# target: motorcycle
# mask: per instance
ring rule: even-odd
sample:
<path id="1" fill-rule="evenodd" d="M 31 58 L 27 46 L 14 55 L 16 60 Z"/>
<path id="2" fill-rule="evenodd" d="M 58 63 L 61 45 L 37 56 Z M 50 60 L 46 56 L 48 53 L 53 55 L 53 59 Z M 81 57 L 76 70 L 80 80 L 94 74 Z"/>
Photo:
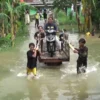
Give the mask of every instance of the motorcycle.
<path id="1" fill-rule="evenodd" d="M 55 30 L 47 30 L 46 33 L 46 38 L 47 46 L 47 50 L 50 55 L 50 57 L 54 57 L 53 56 L 56 50 L 56 34 Z"/>

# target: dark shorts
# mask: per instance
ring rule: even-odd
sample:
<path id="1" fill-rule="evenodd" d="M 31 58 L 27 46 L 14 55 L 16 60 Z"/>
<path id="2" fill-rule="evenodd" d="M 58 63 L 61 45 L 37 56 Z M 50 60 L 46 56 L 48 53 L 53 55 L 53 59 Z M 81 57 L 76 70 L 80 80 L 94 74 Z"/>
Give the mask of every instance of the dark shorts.
<path id="1" fill-rule="evenodd" d="M 39 25 L 39 19 L 35 19 L 35 23 Z"/>
<path id="2" fill-rule="evenodd" d="M 83 66 L 87 68 L 87 59 L 83 59 L 82 61 L 82 59 L 78 59 L 77 62 L 77 74 L 79 72 L 79 68 Z"/>
<path id="3" fill-rule="evenodd" d="M 83 61 L 79 60 L 77 62 L 77 67 L 82 67 L 83 66 L 87 67 L 87 60 Z"/>

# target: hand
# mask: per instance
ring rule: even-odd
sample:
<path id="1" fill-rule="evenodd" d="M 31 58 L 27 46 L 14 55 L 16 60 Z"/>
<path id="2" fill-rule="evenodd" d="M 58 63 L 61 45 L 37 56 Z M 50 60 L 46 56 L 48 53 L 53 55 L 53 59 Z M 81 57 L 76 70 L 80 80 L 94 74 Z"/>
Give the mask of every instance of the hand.
<path id="1" fill-rule="evenodd" d="M 38 50 L 38 46 L 35 50 L 37 51 Z"/>
<path id="2" fill-rule="evenodd" d="M 40 32 L 44 33 L 46 31 L 43 30 Z"/>
<path id="3" fill-rule="evenodd" d="M 73 50 L 74 53 L 78 53 L 78 51 L 77 50 Z"/>
<path id="4" fill-rule="evenodd" d="M 32 51 L 35 52 L 39 49 L 37 48 L 36 48 Z"/>

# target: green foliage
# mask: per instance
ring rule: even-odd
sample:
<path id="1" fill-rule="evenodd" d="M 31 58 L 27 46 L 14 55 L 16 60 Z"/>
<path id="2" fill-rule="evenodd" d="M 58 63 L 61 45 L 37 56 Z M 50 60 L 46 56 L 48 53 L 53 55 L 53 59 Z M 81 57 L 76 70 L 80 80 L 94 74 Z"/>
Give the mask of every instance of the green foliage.
<path id="1" fill-rule="evenodd" d="M 57 11 L 61 10 L 65 10 L 66 8 L 71 6 L 72 5 L 72 1 L 74 0 L 54 0 L 53 5 L 54 10 L 56 8 L 59 10 Z"/>
<path id="2" fill-rule="evenodd" d="M 16 35 L 15 44 L 18 45 L 22 42 L 24 38 L 28 36 L 28 27 L 23 23 L 25 22 L 20 22 L 20 29 L 19 27 L 18 31 Z M 11 33 L 10 33 L 5 37 L 0 37 L 0 51 L 4 51 L 10 49 L 11 47 Z"/>
<path id="3" fill-rule="evenodd" d="M 0 26 L 3 26 L 1 27 L 0 28 L 0 34 L 2 37 L 0 37 L 0 47 L 4 48 L 5 47 L 11 46 L 11 40 L 15 41 L 13 40 L 15 39 L 16 41 L 17 37 L 22 37 L 28 33 L 28 29 L 26 25 L 25 24 L 25 20 L 24 15 L 26 10 L 35 9 L 34 7 L 28 4 L 24 3 L 20 3 L 20 1 L 18 0 L 0 0 L 0 12 L 1 10 L 0 15 Z M 5 35 L 6 33 L 6 37 L 3 37 Z M 8 36 L 11 35 L 13 36 Z M 13 39 L 11 38 L 14 37 Z"/>
<path id="4" fill-rule="evenodd" d="M 97 27 L 98 28 L 99 28 L 100 20 L 100 1 L 99 0 L 95 0 L 95 2 L 96 10 L 93 6 L 92 9 L 92 17 L 93 25 L 94 23 Z"/>
<path id="5" fill-rule="evenodd" d="M 9 18 L 9 16 L 8 15 L 4 13 L 0 13 L 0 19 Z"/>
<path id="6" fill-rule="evenodd" d="M 6 37 L 2 37 L 2 39 L 0 36 L 0 47 L 5 48 L 11 46 L 11 34 L 9 33 Z"/>
<path id="7" fill-rule="evenodd" d="M 16 35 L 17 37 L 21 37 L 24 36 L 28 34 L 28 29 L 27 25 L 24 24 L 24 22 L 18 22 L 20 27 Z"/>
<path id="8" fill-rule="evenodd" d="M 76 17 L 74 15 L 70 21 L 70 16 L 67 16 L 66 13 L 61 10 L 62 11 L 59 11 L 58 15 L 57 13 L 57 18 L 59 22 L 60 25 L 69 24 L 77 24 Z"/>

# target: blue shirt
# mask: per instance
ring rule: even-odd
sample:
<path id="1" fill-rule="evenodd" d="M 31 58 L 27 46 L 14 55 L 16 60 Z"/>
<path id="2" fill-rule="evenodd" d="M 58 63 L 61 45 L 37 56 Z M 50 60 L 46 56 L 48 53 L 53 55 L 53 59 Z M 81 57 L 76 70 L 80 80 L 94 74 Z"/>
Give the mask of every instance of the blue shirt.
<path id="1" fill-rule="evenodd" d="M 47 23 L 46 25 L 45 23 L 44 30 L 53 30 L 57 31 L 57 25 L 53 23 Z"/>

